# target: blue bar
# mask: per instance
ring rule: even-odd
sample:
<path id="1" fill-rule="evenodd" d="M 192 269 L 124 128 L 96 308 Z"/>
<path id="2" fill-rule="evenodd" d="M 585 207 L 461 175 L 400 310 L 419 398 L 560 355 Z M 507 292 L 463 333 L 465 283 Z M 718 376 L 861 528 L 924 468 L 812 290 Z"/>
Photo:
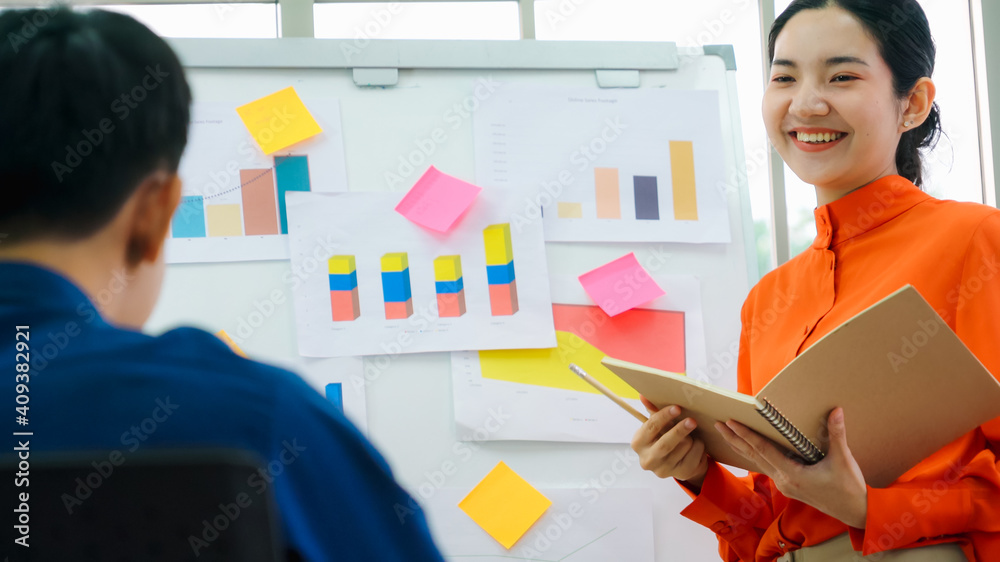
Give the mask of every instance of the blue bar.
<path id="1" fill-rule="evenodd" d="M 295 155 L 291 156 L 274 156 L 275 173 L 281 230 L 282 234 L 288 234 L 285 193 L 289 191 L 311 191 L 309 175 L 308 156 L 302 155 Z"/>
<path id="2" fill-rule="evenodd" d="M 412 298 L 409 272 L 408 268 L 400 272 L 382 272 L 383 296 L 385 302 L 404 302 Z"/>
<path id="3" fill-rule="evenodd" d="M 183 196 L 181 201 L 172 219 L 172 238 L 198 238 L 206 236 L 206 226 L 203 196 Z"/>
<path id="4" fill-rule="evenodd" d="M 436 294 L 452 294 L 457 293 L 463 290 L 464 286 L 463 278 L 460 278 L 456 281 L 442 282 L 440 281 L 436 282 Z"/>
<path id="5" fill-rule="evenodd" d="M 341 383 L 328 383 L 325 389 L 326 393 L 326 397 L 342 414 L 344 411 L 343 402 L 342 385 Z"/>
<path id="6" fill-rule="evenodd" d="M 515 280 L 513 260 L 505 265 L 487 265 L 488 280 L 488 284 L 493 285 L 503 285 L 508 284 Z"/>
<path id="7" fill-rule="evenodd" d="M 349 274 L 329 274 L 329 285 L 331 291 L 350 291 L 357 287 L 358 287 L 357 272 L 355 271 Z"/>

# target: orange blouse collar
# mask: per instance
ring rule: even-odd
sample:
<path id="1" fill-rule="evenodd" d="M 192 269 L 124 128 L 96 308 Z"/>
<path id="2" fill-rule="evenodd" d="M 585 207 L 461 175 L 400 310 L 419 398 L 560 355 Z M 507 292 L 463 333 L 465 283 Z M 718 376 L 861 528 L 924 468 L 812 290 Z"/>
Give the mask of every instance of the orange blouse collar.
<path id="1" fill-rule="evenodd" d="M 890 175 L 875 181 L 828 204 L 818 207 L 814 211 L 817 234 L 812 247 L 818 249 L 826 249 L 876 228 L 888 222 L 914 206 L 930 198 L 928 194 L 923 192 L 907 179 L 897 175 Z"/>

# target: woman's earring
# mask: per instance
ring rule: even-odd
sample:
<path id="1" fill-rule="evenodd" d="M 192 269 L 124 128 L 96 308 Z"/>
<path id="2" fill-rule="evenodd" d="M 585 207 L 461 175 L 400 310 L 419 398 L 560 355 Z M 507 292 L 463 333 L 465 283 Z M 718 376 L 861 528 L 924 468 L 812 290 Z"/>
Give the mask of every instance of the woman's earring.
<path id="1" fill-rule="evenodd" d="M 908 128 L 912 125 L 912 121 L 905 121 L 903 125 Z"/>

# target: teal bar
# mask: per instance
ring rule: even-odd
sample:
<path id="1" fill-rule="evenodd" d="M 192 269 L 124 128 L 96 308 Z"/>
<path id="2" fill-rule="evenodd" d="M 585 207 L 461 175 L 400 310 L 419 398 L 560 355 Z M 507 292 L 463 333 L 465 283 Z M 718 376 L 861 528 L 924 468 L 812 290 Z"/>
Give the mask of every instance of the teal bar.
<path id="1" fill-rule="evenodd" d="M 181 202 L 176 210 L 172 220 L 172 238 L 200 238 L 206 236 L 205 208 L 204 207 L 203 196 L 183 196 Z"/>
<path id="2" fill-rule="evenodd" d="M 289 156 L 274 156 L 274 165 L 277 188 L 277 193 L 281 231 L 282 234 L 288 234 L 286 202 L 285 193 L 289 191 L 311 191 L 309 175 L 308 156 L 304 155 L 291 155 Z"/>

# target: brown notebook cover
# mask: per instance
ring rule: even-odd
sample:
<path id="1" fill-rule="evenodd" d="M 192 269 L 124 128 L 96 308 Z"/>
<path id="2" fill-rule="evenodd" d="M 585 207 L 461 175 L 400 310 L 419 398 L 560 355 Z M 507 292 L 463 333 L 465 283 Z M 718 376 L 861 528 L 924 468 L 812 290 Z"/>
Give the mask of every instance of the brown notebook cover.
<path id="1" fill-rule="evenodd" d="M 682 417 L 693 417 L 699 424 L 694 434 L 705 442 L 708 453 L 719 462 L 759 472 L 758 468 L 730 449 L 713 426 L 715 421 L 737 420 L 793 453 L 800 451 L 757 411 L 771 405 L 803 436 L 824 453 L 829 449 L 825 423 L 834 407 L 844 407 L 848 444 L 870 486 L 886 487 L 926 457 L 976 427 L 1000 415 L 1000 385 L 913 287 L 909 284 L 840 325 L 794 359 L 754 396 L 744 395 L 686 377 L 606 357 L 602 363 L 659 407 L 676 404 L 683 408 Z"/>

